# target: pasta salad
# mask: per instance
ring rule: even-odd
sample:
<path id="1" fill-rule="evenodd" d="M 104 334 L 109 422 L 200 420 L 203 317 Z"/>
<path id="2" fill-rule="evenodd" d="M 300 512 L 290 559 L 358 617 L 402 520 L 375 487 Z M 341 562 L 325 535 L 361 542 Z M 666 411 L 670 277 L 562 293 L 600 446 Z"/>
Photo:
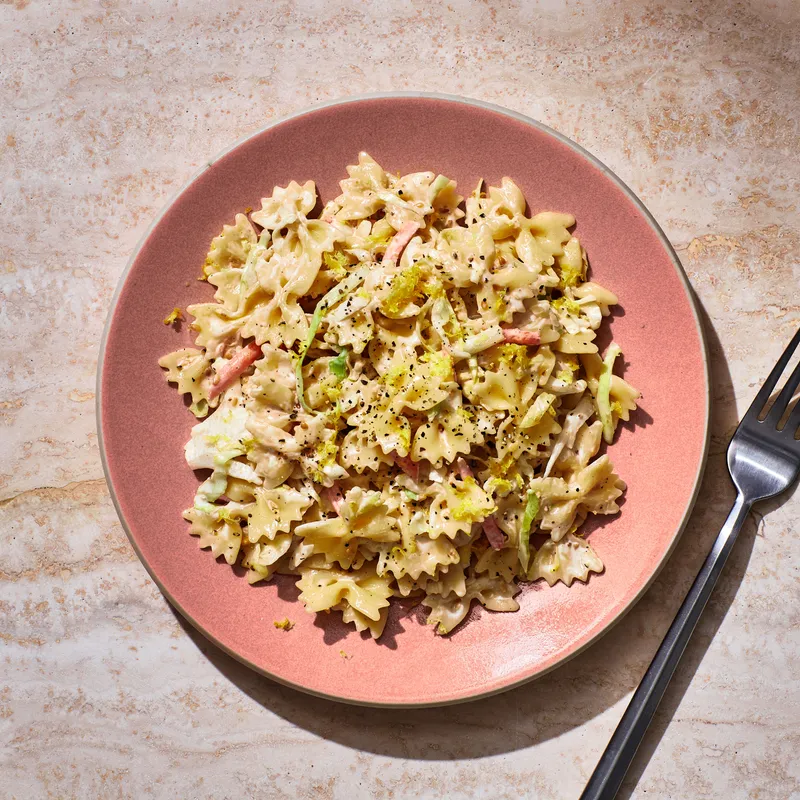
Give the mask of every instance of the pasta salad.
<path id="1" fill-rule="evenodd" d="M 461 196 L 454 181 L 430 171 L 392 176 L 364 152 L 341 183 L 341 193 L 318 212 L 314 182 L 277 187 L 256 212 L 238 215 L 212 242 L 201 277 L 215 288 L 214 301 L 188 307 L 197 346 L 173 352 L 158 361 L 198 419 L 184 452 L 190 468 L 210 471 L 184 515 L 201 546 L 244 568 L 251 584 L 284 572 L 296 575 L 301 600 L 309 612 L 342 611 L 343 619 L 376 638 L 384 631 L 391 597 L 419 599 L 439 634 L 448 634 L 466 617 L 473 599 L 492 611 L 516 611 L 519 582 L 542 580 L 569 585 L 603 569 L 602 561 L 579 530 L 588 514 L 615 514 L 625 486 L 600 448 L 637 406 L 638 392 L 613 371 L 621 350 L 615 343 L 599 354 L 595 335 L 618 298 L 587 277 L 587 256 L 571 230 L 576 220 L 567 213 L 544 212 L 527 217 L 524 195 L 509 177 Z"/>

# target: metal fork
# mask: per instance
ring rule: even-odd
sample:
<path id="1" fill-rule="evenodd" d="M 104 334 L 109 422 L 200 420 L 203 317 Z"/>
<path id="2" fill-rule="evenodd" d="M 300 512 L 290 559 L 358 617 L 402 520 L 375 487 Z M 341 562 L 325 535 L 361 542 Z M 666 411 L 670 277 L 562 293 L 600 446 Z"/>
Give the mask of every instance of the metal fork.
<path id="1" fill-rule="evenodd" d="M 796 404 L 784 425 L 779 427 L 800 381 L 800 364 L 795 368 L 764 419 L 759 419 L 800 341 L 799 329 L 741 421 L 728 447 L 727 456 L 728 469 L 738 493 L 732 509 L 703 565 L 581 796 L 581 800 L 612 800 L 616 795 L 730 553 L 747 515 L 755 502 L 779 495 L 794 483 L 800 471 L 800 440 L 795 438 L 800 426 L 800 401 Z"/>

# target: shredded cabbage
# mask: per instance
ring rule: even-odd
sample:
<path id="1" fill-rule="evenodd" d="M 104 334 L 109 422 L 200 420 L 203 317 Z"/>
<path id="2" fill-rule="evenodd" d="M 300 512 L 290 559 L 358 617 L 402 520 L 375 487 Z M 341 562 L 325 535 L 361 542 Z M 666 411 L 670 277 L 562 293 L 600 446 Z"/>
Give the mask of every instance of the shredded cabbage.
<path id="1" fill-rule="evenodd" d="M 526 497 L 526 504 L 520 528 L 518 547 L 518 552 L 520 564 L 522 569 L 527 572 L 530 555 L 530 539 L 531 529 L 534 521 L 539 512 L 539 497 L 534 491 L 528 490 Z"/>
<path id="2" fill-rule="evenodd" d="M 339 380 L 343 380 L 347 374 L 347 366 L 348 350 L 344 347 L 336 357 L 331 360 L 329 364 L 329 369 Z"/>
<path id="3" fill-rule="evenodd" d="M 439 173 L 431 185 L 431 198 L 434 199 L 442 189 L 443 189 L 450 183 L 450 179 L 440 174 Z"/>
<path id="4" fill-rule="evenodd" d="M 548 392 L 541 392 L 536 398 L 532 406 L 526 412 L 519 424 L 520 429 L 526 429 L 537 425 L 551 408 L 553 403 L 556 399 L 556 395 Z"/>
<path id="5" fill-rule="evenodd" d="M 463 349 L 467 354 L 474 355 L 504 341 L 504 335 L 502 329 L 497 325 L 492 325 L 486 329 L 466 339 L 463 345 Z"/>
<path id="6" fill-rule="evenodd" d="M 622 353 L 618 345 L 612 342 L 606 352 L 598 382 L 596 402 L 598 410 L 598 415 L 603 425 L 603 437 L 607 444 L 612 444 L 615 430 L 614 426 L 610 396 L 611 379 L 615 360 Z"/>

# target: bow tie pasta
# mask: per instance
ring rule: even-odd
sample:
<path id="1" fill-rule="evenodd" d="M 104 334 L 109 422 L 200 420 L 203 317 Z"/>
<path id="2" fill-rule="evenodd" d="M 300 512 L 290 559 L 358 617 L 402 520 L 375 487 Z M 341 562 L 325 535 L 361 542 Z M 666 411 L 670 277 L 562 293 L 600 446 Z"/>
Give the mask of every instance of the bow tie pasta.
<path id="1" fill-rule="evenodd" d="M 197 344 L 162 357 L 165 378 L 191 399 L 190 411 L 198 418 L 185 449 L 188 466 L 210 471 L 184 515 L 201 546 L 244 568 L 251 584 L 280 574 L 296 575 L 301 600 L 311 614 L 336 609 L 359 630 L 381 636 L 393 597 L 414 598 L 430 610 L 428 621 L 446 635 L 467 616 L 473 599 L 492 611 L 516 611 L 520 581 L 573 584 L 603 570 L 602 560 L 579 530 L 589 514 L 616 514 L 624 485 L 601 448 L 637 407 L 639 393 L 614 371 L 622 351 L 615 343 L 600 354 L 595 335 L 618 298 L 588 278 L 587 255 L 570 231 L 576 220 L 567 213 L 544 212 L 527 217 L 523 193 L 509 177 L 489 188 L 481 182 L 465 199 L 452 180 L 430 171 L 394 177 L 363 152 L 341 183 L 341 194 L 314 215 L 318 197 L 313 181 L 276 188 L 249 217 L 241 213 L 212 241 L 202 275 L 215 288 L 214 301 L 188 307 Z"/>

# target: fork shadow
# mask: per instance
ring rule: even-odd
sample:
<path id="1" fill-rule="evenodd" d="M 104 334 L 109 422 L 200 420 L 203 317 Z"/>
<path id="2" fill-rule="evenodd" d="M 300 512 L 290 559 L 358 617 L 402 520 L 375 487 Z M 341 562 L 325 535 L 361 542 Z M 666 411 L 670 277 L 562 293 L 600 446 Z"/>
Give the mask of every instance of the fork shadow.
<path id="1" fill-rule="evenodd" d="M 264 678 L 219 650 L 176 613 L 183 628 L 212 664 L 228 679 L 260 705 L 285 720 L 323 738 L 345 746 L 383 756 L 431 761 L 480 758 L 530 748 L 589 722 L 630 694 L 637 686 L 700 567 L 735 498 L 724 461 L 725 446 L 737 422 L 734 393 L 724 353 L 709 318 L 698 302 L 708 342 L 712 377 L 712 422 L 710 455 L 697 504 L 676 551 L 641 601 L 629 612 L 624 625 L 618 625 L 587 650 L 535 682 L 492 697 L 460 705 L 423 709 L 386 709 L 348 706 L 297 692 Z M 749 519 L 625 781 L 620 797 L 629 798 L 668 726 L 729 607 L 746 572 L 757 531 L 757 523 Z M 581 778 L 585 780 L 612 731 L 607 726 L 592 727 L 593 749 Z M 534 749 L 525 755 L 530 769 L 536 770 L 536 758 L 545 758 Z"/>
<path id="2" fill-rule="evenodd" d="M 730 375 L 722 347 L 712 323 L 696 293 L 695 300 L 706 336 L 712 388 L 712 420 L 708 462 L 697 505 L 682 538 L 684 545 L 674 555 L 656 583 L 667 579 L 674 568 L 681 577 L 688 576 L 688 580 L 670 604 L 669 615 L 670 622 L 709 551 L 735 496 L 735 491 L 727 474 L 726 453 L 728 444 L 739 422 Z M 748 518 L 724 569 L 628 772 L 617 796 L 621 800 L 629 800 L 676 712 L 732 602 L 746 572 L 756 537 L 760 534 L 764 517 L 787 501 L 785 497 L 778 497 L 758 504 Z M 725 501 L 708 516 L 704 507 L 706 497 L 715 495 L 724 486 Z M 659 644 L 668 627 L 659 626 Z M 697 545 L 688 546 L 687 540 L 696 538 Z M 796 486 L 791 489 L 792 494 L 798 490 Z"/>

